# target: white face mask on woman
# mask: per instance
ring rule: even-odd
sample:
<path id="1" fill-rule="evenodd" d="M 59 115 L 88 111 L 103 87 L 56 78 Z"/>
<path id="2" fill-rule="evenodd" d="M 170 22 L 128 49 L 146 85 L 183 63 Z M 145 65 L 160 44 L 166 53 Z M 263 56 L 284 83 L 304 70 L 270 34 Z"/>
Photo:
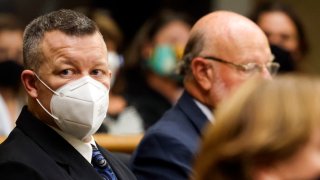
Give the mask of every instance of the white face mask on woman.
<path id="1" fill-rule="evenodd" d="M 111 87 L 113 86 L 117 76 L 118 71 L 122 65 L 124 60 L 123 61 L 123 57 L 117 53 L 113 51 L 109 51 L 108 54 L 108 61 L 109 67 L 112 73 L 111 79 L 110 83 Z"/>
<path id="2" fill-rule="evenodd" d="M 96 132 L 101 125 L 106 115 L 109 102 L 109 90 L 101 83 L 95 80 L 88 76 L 86 76 L 71 82 L 61 87 L 54 91 L 35 74 L 35 75 L 43 85 L 47 87 L 53 94 L 50 104 L 50 111 L 47 110 L 38 99 L 36 99 L 40 106 L 51 116 L 62 131 L 75 137 L 80 140 L 83 140 L 89 137 Z"/>

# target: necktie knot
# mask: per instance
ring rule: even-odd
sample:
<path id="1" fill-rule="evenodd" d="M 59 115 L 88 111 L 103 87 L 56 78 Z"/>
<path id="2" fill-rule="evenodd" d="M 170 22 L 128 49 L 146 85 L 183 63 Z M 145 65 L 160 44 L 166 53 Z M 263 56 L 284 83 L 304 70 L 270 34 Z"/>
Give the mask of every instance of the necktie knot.
<path id="1" fill-rule="evenodd" d="M 107 164 L 107 161 L 106 160 L 100 152 L 94 145 L 93 147 L 92 162 L 93 165 L 96 166 L 100 167 L 101 168 L 106 168 Z"/>
<path id="2" fill-rule="evenodd" d="M 117 179 L 112 169 L 105 158 L 104 157 L 96 146 L 92 145 L 93 152 L 92 153 L 92 164 L 93 166 L 96 170 L 104 179 L 109 180 L 117 180 Z"/>

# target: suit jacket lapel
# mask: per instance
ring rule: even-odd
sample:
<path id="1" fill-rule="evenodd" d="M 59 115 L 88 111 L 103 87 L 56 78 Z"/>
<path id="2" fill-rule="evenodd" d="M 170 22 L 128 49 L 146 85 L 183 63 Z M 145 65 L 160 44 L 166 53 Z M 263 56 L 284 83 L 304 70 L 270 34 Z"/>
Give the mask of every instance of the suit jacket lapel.
<path id="1" fill-rule="evenodd" d="M 177 104 L 177 105 L 187 116 L 199 134 L 200 135 L 203 128 L 208 121 L 206 116 L 205 115 L 198 107 L 194 101 L 193 98 L 188 92 L 184 91 L 182 95 Z"/>
<path id="2" fill-rule="evenodd" d="M 17 127 L 19 128 L 37 144 L 62 167 L 62 168 L 66 170 L 73 179 L 102 179 L 99 175 L 87 160 L 75 149 L 65 140 L 52 129 L 33 116 L 27 109 L 27 107 L 24 107 L 20 116 L 17 121 Z"/>

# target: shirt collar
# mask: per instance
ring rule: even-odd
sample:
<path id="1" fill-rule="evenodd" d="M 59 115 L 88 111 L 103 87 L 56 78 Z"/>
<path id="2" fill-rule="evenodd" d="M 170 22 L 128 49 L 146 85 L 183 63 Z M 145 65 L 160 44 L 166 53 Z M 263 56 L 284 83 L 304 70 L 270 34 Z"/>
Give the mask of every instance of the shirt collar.
<path id="1" fill-rule="evenodd" d="M 92 153 L 92 148 L 91 144 L 95 146 L 96 146 L 96 144 L 94 140 L 93 136 L 91 136 L 91 140 L 89 142 L 85 142 L 78 139 L 70 135 L 65 133 L 58 129 L 51 126 L 49 126 L 53 129 L 78 151 L 91 165 Z"/>
<path id="2" fill-rule="evenodd" d="M 212 110 L 211 110 L 206 106 L 202 103 L 198 101 L 195 99 L 193 99 L 197 106 L 204 114 L 211 123 L 215 122 L 214 121 L 214 118 Z"/>

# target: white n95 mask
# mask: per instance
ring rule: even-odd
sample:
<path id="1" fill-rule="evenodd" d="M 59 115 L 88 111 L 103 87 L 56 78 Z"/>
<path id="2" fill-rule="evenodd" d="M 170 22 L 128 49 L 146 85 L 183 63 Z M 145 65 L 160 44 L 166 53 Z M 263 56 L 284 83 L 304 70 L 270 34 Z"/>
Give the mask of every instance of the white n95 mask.
<path id="1" fill-rule="evenodd" d="M 36 99 L 40 106 L 51 116 L 62 131 L 75 137 L 82 140 L 90 136 L 96 132 L 101 125 L 106 115 L 109 102 L 109 90 L 101 83 L 95 80 L 88 76 L 86 76 L 71 82 L 61 87 L 54 91 L 35 74 L 39 81 L 51 91 L 54 92 L 50 103 L 50 107 L 51 113 L 46 109 L 38 99 Z"/>

